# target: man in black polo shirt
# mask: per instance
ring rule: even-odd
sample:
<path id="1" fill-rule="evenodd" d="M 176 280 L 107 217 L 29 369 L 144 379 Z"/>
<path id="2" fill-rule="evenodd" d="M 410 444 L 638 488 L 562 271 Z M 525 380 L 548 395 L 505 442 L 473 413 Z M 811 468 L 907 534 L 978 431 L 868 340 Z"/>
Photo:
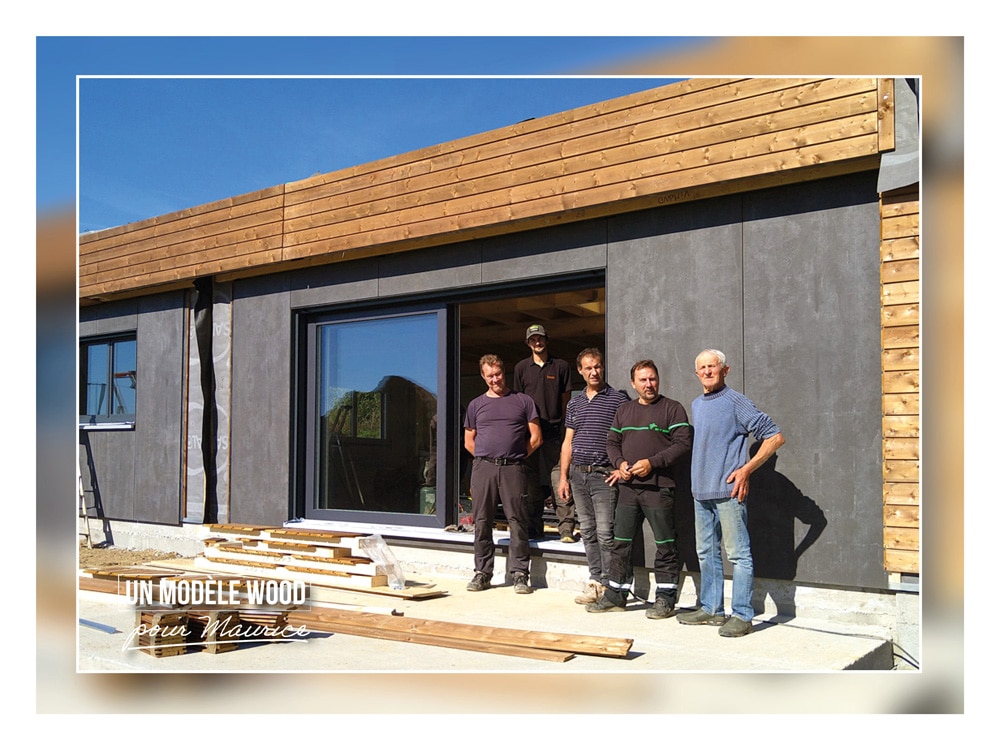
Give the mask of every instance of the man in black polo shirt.
<path id="1" fill-rule="evenodd" d="M 513 391 L 529 395 L 538 407 L 543 443 L 536 455 L 528 464 L 528 532 L 531 539 L 541 539 L 544 535 L 543 516 L 545 499 L 547 495 L 546 486 L 551 490 L 554 499 L 561 541 L 569 543 L 574 541 L 575 520 L 572 499 L 560 497 L 558 491 L 560 450 L 565 409 L 571 393 L 571 373 L 569 364 L 564 360 L 550 356 L 548 350 L 548 334 L 541 324 L 533 324 L 527 328 L 525 338 L 532 355 L 517 363 L 514 370 Z"/>

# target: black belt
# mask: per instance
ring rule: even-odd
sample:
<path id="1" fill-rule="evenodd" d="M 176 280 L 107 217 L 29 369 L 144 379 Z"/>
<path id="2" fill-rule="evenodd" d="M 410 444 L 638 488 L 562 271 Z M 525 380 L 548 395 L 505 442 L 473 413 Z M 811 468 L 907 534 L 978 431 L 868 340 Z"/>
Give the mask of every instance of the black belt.
<path id="1" fill-rule="evenodd" d="M 523 459 L 519 458 L 497 458 L 481 456 L 476 456 L 477 460 L 485 461 L 500 466 L 513 465 L 523 464 Z"/>
<path id="2" fill-rule="evenodd" d="M 591 473 L 610 474 L 611 470 L 611 466 L 608 464 L 603 464 L 601 465 L 572 465 L 574 469 L 582 473 Z"/>

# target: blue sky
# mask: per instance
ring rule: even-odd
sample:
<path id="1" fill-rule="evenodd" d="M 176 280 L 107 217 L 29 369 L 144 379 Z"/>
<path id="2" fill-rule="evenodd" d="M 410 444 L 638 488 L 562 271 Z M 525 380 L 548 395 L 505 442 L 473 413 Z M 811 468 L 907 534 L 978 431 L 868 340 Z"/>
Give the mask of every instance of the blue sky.
<path id="1" fill-rule="evenodd" d="M 77 121 L 74 115 L 78 90 L 79 178 L 79 230 L 85 233 L 362 163 L 667 83 L 670 79 L 583 77 L 634 58 L 702 42 L 698 38 L 634 37 L 474 37 L 314 38 L 45 37 L 37 39 L 37 207 L 39 212 L 72 203 L 76 190 Z M 573 76 L 553 78 L 512 78 L 508 76 Z"/>

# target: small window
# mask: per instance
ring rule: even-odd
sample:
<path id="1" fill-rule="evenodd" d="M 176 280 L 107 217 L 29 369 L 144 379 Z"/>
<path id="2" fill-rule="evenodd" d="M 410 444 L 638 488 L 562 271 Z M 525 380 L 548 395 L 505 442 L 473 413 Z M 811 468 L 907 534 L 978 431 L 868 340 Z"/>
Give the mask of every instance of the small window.
<path id="1" fill-rule="evenodd" d="M 109 338 L 84 340 L 80 346 L 80 424 L 93 424 L 135 423 L 137 382 L 136 375 L 136 339 L 134 334 Z"/>

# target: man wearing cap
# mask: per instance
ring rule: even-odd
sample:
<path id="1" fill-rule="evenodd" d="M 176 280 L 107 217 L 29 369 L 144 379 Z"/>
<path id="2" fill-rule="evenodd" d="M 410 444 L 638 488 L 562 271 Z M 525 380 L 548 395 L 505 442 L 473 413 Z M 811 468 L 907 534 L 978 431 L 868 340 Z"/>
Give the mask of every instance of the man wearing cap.
<path id="1" fill-rule="evenodd" d="M 532 355 L 516 363 L 512 390 L 529 395 L 535 403 L 539 413 L 543 442 L 535 457 L 528 463 L 528 532 L 531 539 L 539 539 L 544 536 L 543 515 L 546 492 L 543 488 L 546 484 L 551 490 L 554 499 L 560 537 L 563 542 L 574 542 L 575 521 L 572 497 L 567 499 L 559 496 L 559 465 L 563 422 L 566 406 L 571 394 L 571 373 L 569 364 L 564 360 L 549 356 L 547 330 L 540 324 L 533 324 L 526 329 L 525 340 Z"/>
<path id="2" fill-rule="evenodd" d="M 541 445 L 541 433 L 535 403 L 524 394 L 513 392 L 507 387 L 503 361 L 495 355 L 487 354 L 480 359 L 480 373 L 487 386 L 486 392 L 471 401 L 466 411 L 464 445 L 467 451 L 474 456 L 471 478 L 471 493 L 473 506 L 475 575 L 466 588 L 470 591 L 482 591 L 490 587 L 493 573 L 495 547 L 493 539 L 494 518 L 497 504 L 502 504 L 510 532 L 510 545 L 508 562 L 515 593 L 528 594 L 532 592 L 529 582 L 530 548 L 526 528 L 523 522 L 526 491 L 526 461 Z"/>

